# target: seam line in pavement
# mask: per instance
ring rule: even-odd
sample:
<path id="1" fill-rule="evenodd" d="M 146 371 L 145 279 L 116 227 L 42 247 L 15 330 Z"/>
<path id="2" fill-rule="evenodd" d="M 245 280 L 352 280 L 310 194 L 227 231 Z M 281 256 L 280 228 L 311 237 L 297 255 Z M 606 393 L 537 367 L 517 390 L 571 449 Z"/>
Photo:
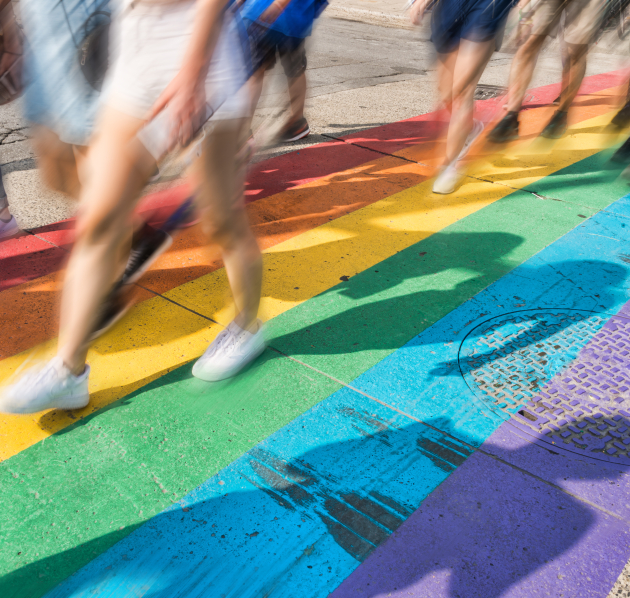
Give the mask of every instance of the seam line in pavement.
<path id="1" fill-rule="evenodd" d="M 331 140 L 340 141 L 348 145 L 357 147 L 371 151 L 380 155 L 391 157 L 410 163 L 424 166 L 428 166 L 421 162 L 419 162 L 400 156 L 386 152 L 381 151 L 367 146 L 362 145 L 358 143 L 349 143 L 346 139 L 333 136 L 322 133 L 320 135 L 327 138 Z"/>
<path id="2" fill-rule="evenodd" d="M 494 460 L 559 491 L 611 517 L 630 525 L 630 522 L 623 517 L 603 507 L 572 493 L 565 489 L 503 459 L 469 443 L 448 432 L 446 432 L 387 403 L 376 398 L 308 364 L 290 356 L 270 346 L 270 349 L 283 356 L 295 362 L 336 382 L 349 389 L 362 395 L 371 400 L 404 416 L 432 430 L 456 441 L 466 446 L 473 452 L 479 452 L 485 456 Z"/>
<path id="3" fill-rule="evenodd" d="M 211 318 L 202 314 L 183 305 L 149 288 L 143 286 L 135 282 L 134 285 L 147 291 L 159 297 L 194 314 L 211 322 L 225 328 L 223 325 Z"/>

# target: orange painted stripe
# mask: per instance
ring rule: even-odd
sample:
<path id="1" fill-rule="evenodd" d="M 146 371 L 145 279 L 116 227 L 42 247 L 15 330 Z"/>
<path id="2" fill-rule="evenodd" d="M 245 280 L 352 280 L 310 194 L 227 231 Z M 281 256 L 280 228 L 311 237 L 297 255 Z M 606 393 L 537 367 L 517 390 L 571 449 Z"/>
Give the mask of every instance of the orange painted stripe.
<path id="1" fill-rule="evenodd" d="M 255 233 L 262 249 L 271 247 L 325 223 L 415 185 L 432 176 L 443 152 L 443 137 L 400 150 L 396 154 L 423 164 L 416 164 L 388 156 L 316 180 L 248 204 L 247 211 Z M 55 336 L 57 328 L 56 312 L 59 296 L 59 273 L 53 273 L 4 291 L 0 293 L 0 319 L 13 323 L 0 346 L 0 360 L 19 353 Z M 142 287 L 161 294 L 221 267 L 222 263 L 216 247 L 208 247 L 200 226 L 182 231 L 168 252 L 157 261 L 141 282 Z M 578 97 L 570 121 L 575 123 L 604 114 L 618 104 L 620 96 L 625 94 L 625 88 L 621 86 Z M 543 107 L 524 111 L 521 116 L 521 133 L 524 140 L 532 138 L 540 131 L 553 112 L 553 108 Z M 473 160 L 501 148 L 478 143 L 468 159 Z M 136 298 L 139 302 L 154 295 L 139 287 Z M 530 180 L 523 178 L 507 182 L 519 188 L 526 185 Z M 580 158 L 572 156 L 567 158 L 571 163 Z"/>

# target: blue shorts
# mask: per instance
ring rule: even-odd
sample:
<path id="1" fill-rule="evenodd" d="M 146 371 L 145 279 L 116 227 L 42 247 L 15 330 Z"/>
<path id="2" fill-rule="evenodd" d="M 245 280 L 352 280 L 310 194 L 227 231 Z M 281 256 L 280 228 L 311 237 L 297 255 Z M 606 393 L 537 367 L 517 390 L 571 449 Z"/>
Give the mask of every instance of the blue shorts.
<path id="1" fill-rule="evenodd" d="M 20 7 L 27 41 L 25 52 L 25 78 L 24 103 L 25 117 L 32 123 L 45 126 L 53 131 L 66 143 L 86 146 L 93 130 L 95 118 L 99 105 L 99 93 L 89 85 L 81 70 L 79 62 L 79 46 L 85 35 L 85 26 L 91 14 L 98 10 L 107 11 L 107 0 L 22 0 Z"/>
<path id="2" fill-rule="evenodd" d="M 457 49 L 461 39 L 480 42 L 494 39 L 503 26 L 512 7 L 516 4 L 517 0 L 438 0 L 433 10 L 431 23 L 432 35 L 431 39 L 435 46 L 438 53 L 448 53 Z"/>

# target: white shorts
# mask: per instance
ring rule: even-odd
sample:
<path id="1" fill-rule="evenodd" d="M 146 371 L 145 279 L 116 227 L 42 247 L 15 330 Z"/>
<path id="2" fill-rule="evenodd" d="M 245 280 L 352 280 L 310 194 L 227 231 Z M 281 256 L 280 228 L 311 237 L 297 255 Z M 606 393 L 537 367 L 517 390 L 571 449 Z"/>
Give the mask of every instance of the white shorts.
<path id="1" fill-rule="evenodd" d="M 587 45 L 592 42 L 600 26 L 604 11 L 605 0 L 541 0 L 535 10 L 533 26 L 531 34 L 556 36 L 562 12 L 566 13 L 565 27 L 563 33 L 564 40 L 568 43 L 578 45 Z"/>
<path id="2" fill-rule="evenodd" d="M 112 52 L 113 60 L 104 85 L 103 99 L 106 104 L 134 117 L 143 118 L 167 86 L 180 70 L 192 31 L 196 13 L 196 1 L 185 0 L 171 4 L 149 3 L 139 3 L 132 7 L 120 8 L 112 26 Z M 251 111 L 243 47 L 237 29 L 227 12 L 221 33 L 210 64 L 206 81 L 206 101 L 215 111 L 213 119 L 231 119 L 246 117 Z"/>

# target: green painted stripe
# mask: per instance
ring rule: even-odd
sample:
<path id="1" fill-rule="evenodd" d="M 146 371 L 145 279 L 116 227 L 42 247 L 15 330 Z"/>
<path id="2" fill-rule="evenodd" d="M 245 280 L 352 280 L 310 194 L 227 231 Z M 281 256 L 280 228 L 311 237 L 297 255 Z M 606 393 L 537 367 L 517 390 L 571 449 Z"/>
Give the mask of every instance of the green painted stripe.
<path id="1" fill-rule="evenodd" d="M 611 204 L 630 190 L 626 181 L 618 179 L 619 168 L 613 169 L 608 164 L 610 150 L 587 158 L 533 184 L 524 191 L 518 191 L 450 226 L 365 272 L 291 310 L 289 317 L 278 317 L 270 323 L 275 348 L 345 382 L 349 382 L 396 350 L 417 334 L 583 221 L 587 217 Z M 556 199 L 539 199 L 533 193 Z"/>
<path id="2" fill-rule="evenodd" d="M 137 527 L 214 474 L 256 444 L 338 389 L 339 384 L 270 351 L 251 369 L 233 381 L 209 385 L 190 378 L 190 366 L 184 366 L 71 427 L 35 445 L 0 464 L 0 499 L 4 508 L 0 520 L 4 558 L 0 564 L 0 595 L 8 597 L 38 597 Z M 491 205 L 343 283 L 276 318 L 271 327 L 276 337 L 272 345 L 302 358 L 326 372 L 349 381 L 391 353 L 428 326 L 583 221 L 577 214 L 589 215 L 597 211 L 566 203 L 543 200 L 519 191 Z M 601 183 L 598 193 L 603 206 L 623 195 L 616 184 Z"/>

